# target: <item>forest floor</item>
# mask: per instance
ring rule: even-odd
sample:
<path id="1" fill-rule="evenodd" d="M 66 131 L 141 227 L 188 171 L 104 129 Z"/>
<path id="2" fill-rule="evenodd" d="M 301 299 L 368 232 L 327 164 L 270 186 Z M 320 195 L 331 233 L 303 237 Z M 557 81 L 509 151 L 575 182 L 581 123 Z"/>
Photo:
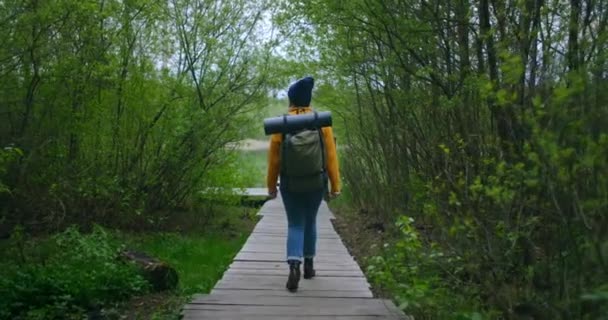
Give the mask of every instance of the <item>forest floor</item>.
<path id="1" fill-rule="evenodd" d="M 240 249 L 257 222 L 255 215 L 257 208 L 233 207 L 225 212 L 221 213 L 217 219 L 222 221 L 211 226 L 191 224 L 196 219 L 184 220 L 185 225 L 181 226 L 190 230 L 188 234 L 184 234 L 176 232 L 134 235 L 126 235 L 124 239 L 131 246 L 165 262 L 175 268 L 179 275 L 179 284 L 177 290 L 149 294 L 133 298 L 121 308 L 119 313 L 127 319 L 179 319 L 179 314 L 183 305 L 193 294 L 208 293 L 215 285 Z M 193 232 L 198 229 L 206 231 Z"/>
<path id="2" fill-rule="evenodd" d="M 381 255 L 385 243 L 391 239 L 389 228 L 386 223 L 379 221 L 372 221 L 369 216 L 349 207 L 341 198 L 337 200 L 329 203 L 329 205 L 336 218 L 333 222 L 335 228 L 350 253 L 355 259 L 363 271 L 367 276 L 367 268 L 369 264 L 369 258 L 379 255 Z M 387 293 L 372 284 L 372 291 L 376 297 L 388 299 L 393 298 Z"/>
<path id="3" fill-rule="evenodd" d="M 256 207 L 249 207 L 229 205 L 215 205 L 207 209 L 174 213 L 172 223 L 166 223 L 158 227 L 137 232 L 113 229 L 109 226 L 103 228 L 100 234 L 72 233 L 66 237 L 64 232 L 56 235 L 16 238 L 0 240 L 0 294 L 9 309 L 0 311 L 0 319 L 26 318 L 50 319 L 62 314 L 61 318 L 72 319 L 85 317 L 95 319 L 178 319 L 182 305 L 195 293 L 209 293 L 240 249 L 258 220 Z M 141 252 L 167 263 L 177 271 L 179 279 L 178 287 L 174 290 L 161 292 L 144 291 L 134 295 L 126 293 L 126 299 L 112 299 L 110 292 L 135 292 L 128 289 L 133 285 L 132 278 L 125 278 L 109 285 L 95 280 L 106 275 L 115 264 L 110 260 L 105 260 L 112 266 L 94 263 L 80 256 L 103 254 L 106 245 L 112 248 L 124 248 Z M 75 299 L 83 299 L 86 293 L 102 293 L 107 291 L 111 297 L 99 297 L 94 307 L 78 304 Z M 60 305 L 46 301 L 62 300 L 71 301 Z M 24 276 L 30 279 L 28 286 L 22 287 Z M 70 241 L 68 247 L 61 247 L 66 241 Z M 0 309 L 4 305 L 0 300 Z"/>

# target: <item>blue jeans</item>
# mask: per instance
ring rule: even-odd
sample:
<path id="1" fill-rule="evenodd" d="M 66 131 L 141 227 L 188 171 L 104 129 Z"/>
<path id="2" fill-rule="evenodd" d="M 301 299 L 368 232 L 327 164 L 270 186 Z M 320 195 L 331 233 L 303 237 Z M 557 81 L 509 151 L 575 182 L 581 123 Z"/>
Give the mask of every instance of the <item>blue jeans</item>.
<path id="1" fill-rule="evenodd" d="M 316 223 L 317 214 L 323 197 L 323 190 L 313 192 L 297 193 L 281 190 L 281 194 L 287 214 L 288 224 L 287 247 L 287 260 L 297 260 L 302 261 L 302 257 L 310 258 L 314 257 L 316 253 L 317 230 Z"/>

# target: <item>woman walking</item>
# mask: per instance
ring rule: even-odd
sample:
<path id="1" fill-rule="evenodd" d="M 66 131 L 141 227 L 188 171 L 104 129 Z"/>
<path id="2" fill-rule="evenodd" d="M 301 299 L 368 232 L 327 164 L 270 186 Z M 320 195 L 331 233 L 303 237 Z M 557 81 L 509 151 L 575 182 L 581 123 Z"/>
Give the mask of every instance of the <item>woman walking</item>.
<path id="1" fill-rule="evenodd" d="M 304 266 L 304 279 L 310 279 L 315 276 L 313 260 L 316 253 L 316 241 L 317 237 L 316 222 L 318 209 L 325 193 L 332 199 L 340 194 L 339 168 L 335 142 L 332 127 L 326 127 L 316 130 L 306 130 L 302 132 L 286 134 L 272 134 L 270 141 L 270 147 L 268 157 L 268 164 L 267 185 L 270 198 L 277 198 L 277 179 L 280 175 L 280 191 L 287 215 L 288 224 L 287 245 L 287 262 L 289 266 L 289 274 L 286 286 L 289 291 L 293 292 L 297 291 L 300 275 L 300 266 L 303 260 Z M 288 115 L 295 115 L 314 112 L 310 105 L 314 80 L 311 76 L 299 80 L 289 87 L 288 93 L 289 101 Z M 328 178 L 331 186 L 331 191 L 328 190 L 327 183 Z"/>

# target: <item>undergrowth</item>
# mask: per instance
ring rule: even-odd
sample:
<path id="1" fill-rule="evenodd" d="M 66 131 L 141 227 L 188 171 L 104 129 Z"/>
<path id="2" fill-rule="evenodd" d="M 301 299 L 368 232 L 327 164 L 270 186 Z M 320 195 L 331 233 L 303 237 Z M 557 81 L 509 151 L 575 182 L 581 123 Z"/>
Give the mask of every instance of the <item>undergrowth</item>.
<path id="1" fill-rule="evenodd" d="M 255 222 L 254 208 L 227 206 L 213 206 L 214 213 L 210 219 L 195 219 L 196 212 L 178 215 L 184 220 L 165 226 L 164 231 L 129 232 L 107 229 L 95 224 L 90 232 L 80 231 L 76 226 L 51 236 L 31 237 L 20 228 L 14 230 L 10 239 L 0 242 L 0 319 L 116 319 L 127 317 L 133 319 L 178 319 L 181 306 L 192 294 L 209 292 L 241 247 Z M 142 276 L 139 269 L 130 263 L 119 258 L 119 253 L 125 249 L 140 251 L 167 263 L 177 271 L 179 279 L 178 289 L 161 293 L 154 293 Z"/>
<path id="2" fill-rule="evenodd" d="M 84 234 L 73 227 L 47 239 L 36 239 L 26 240 L 21 232 L 15 232 L 7 245 L 0 263 L 0 319 L 81 319 L 86 314 L 102 312 L 103 308 L 137 294 L 142 294 L 148 291 L 148 286 L 133 265 L 119 260 L 117 256 L 121 246 L 108 232 L 100 227 L 95 227 L 92 233 Z"/>

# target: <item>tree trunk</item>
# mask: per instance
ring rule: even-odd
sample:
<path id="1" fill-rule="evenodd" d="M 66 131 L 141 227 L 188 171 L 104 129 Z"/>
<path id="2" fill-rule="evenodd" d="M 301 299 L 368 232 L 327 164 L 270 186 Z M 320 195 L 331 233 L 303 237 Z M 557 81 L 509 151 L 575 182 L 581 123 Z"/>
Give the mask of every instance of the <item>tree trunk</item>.
<path id="1" fill-rule="evenodd" d="M 579 64 L 579 50 L 578 39 L 579 21 L 581 13 L 581 5 L 580 0 L 571 0 L 570 3 L 571 8 L 569 24 L 569 31 L 568 44 L 567 59 L 570 72 L 571 71 L 576 70 Z"/>

